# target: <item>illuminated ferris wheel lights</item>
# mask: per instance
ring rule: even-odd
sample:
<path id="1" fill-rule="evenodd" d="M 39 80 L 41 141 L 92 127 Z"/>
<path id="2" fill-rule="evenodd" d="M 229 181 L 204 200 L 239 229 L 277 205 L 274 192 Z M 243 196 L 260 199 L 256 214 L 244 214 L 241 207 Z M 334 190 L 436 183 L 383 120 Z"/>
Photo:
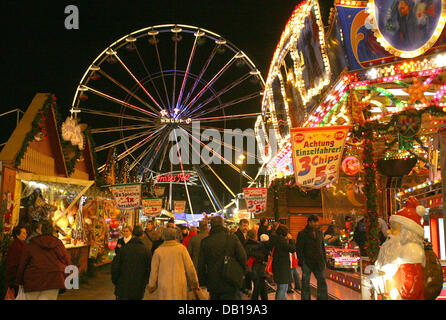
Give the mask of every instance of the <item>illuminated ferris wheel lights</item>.
<path id="1" fill-rule="evenodd" d="M 98 66 L 92 65 L 91 67 L 90 65 L 90 70 L 93 71 L 99 71 L 101 68 Z"/>
<path id="2" fill-rule="evenodd" d="M 170 30 L 172 31 L 170 32 L 174 33 L 178 33 L 182 32 L 182 28 L 181 28 L 177 26 L 176 26 Z"/>
<path id="3" fill-rule="evenodd" d="M 202 31 L 198 30 L 198 31 L 194 33 L 194 36 L 199 37 L 201 37 L 205 35 L 206 34 Z"/>

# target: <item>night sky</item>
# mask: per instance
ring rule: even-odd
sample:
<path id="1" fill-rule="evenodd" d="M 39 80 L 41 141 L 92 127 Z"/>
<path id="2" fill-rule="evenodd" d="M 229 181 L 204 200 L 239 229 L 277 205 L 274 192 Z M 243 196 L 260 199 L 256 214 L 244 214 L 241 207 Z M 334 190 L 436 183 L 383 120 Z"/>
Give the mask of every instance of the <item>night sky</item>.
<path id="1" fill-rule="evenodd" d="M 231 42 L 246 54 L 258 68 L 265 80 L 273 54 L 282 32 L 295 7 L 301 1 L 295 0 L 225 0 L 209 1 L 201 0 L 119 1 L 115 0 L 67 1 L 58 0 L 24 1 L 1 1 L 2 29 L 2 74 L 3 78 L 2 85 L 1 113 L 17 108 L 25 111 L 34 96 L 38 92 L 50 92 L 56 94 L 59 109 L 64 117 L 68 114 L 77 87 L 84 72 L 100 52 L 113 42 L 125 35 L 142 28 L 163 24 L 181 24 L 199 27 L 216 33 Z M 63 11 L 67 5 L 76 5 L 79 10 L 79 30 L 65 30 L 64 22 L 67 15 Z M 12 132 L 15 117 L 11 116 L 0 120 L 3 129 L 1 143 L 5 142 Z M 326 16 L 333 0 L 321 1 L 322 16 Z M 233 187 L 237 188 L 238 181 Z"/>
<path id="2" fill-rule="evenodd" d="M 190 1 L 183 0 L 139 1 L 94 0 L 90 1 L 17 1 L 3 0 L 1 4 L 3 44 L 3 59 L 2 112 L 18 107 L 25 110 L 36 92 L 53 92 L 57 97 L 59 106 L 62 112 L 69 108 L 77 86 L 82 75 L 95 57 L 107 46 L 124 35 L 141 28 L 154 25 L 175 23 L 196 26 L 218 33 L 244 51 L 259 69 L 265 79 L 274 51 L 283 29 L 298 1 L 294 0 L 254 1 L 250 0 Z M 79 8 L 80 18 L 79 30 L 65 30 L 64 21 L 67 16 L 64 12 L 65 6 L 74 4 Z"/>

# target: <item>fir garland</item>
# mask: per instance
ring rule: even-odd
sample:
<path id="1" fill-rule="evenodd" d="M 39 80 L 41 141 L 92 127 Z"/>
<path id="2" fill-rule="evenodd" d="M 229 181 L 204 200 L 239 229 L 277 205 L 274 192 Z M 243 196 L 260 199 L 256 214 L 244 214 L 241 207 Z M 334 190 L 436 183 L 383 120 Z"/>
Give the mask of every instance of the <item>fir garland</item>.
<path id="1" fill-rule="evenodd" d="M 42 107 L 38 110 L 36 115 L 31 125 L 31 130 L 27 133 L 20 149 L 16 157 L 15 162 L 15 167 L 19 167 L 24 156 L 26 152 L 28 146 L 30 142 L 34 141 L 35 136 L 40 132 L 40 124 L 43 118 L 43 114 L 47 114 L 50 106 L 55 104 L 56 99 L 54 95 L 48 94 L 47 98 L 44 103 Z"/>
<path id="2" fill-rule="evenodd" d="M 366 253 L 373 264 L 377 258 L 379 251 L 379 229 L 377 207 L 376 175 L 376 164 L 374 160 L 373 133 L 373 123 L 366 123 L 364 127 L 362 127 L 363 136 L 365 140 L 363 155 L 363 164 L 365 172 L 364 194 L 365 194 L 367 201 L 367 211 L 364 216 L 367 229 L 367 240 L 365 246 Z"/>
<path id="3" fill-rule="evenodd" d="M 61 123 L 62 123 L 60 114 L 57 108 L 55 95 L 49 93 L 42 107 L 38 111 L 31 125 L 31 130 L 27 133 L 20 149 L 16 157 L 15 162 L 15 166 L 19 167 L 28 147 L 30 142 L 34 141 L 35 136 L 39 133 L 40 129 L 40 124 L 43 119 L 43 115 L 48 113 L 50 109 L 49 108 L 51 105 L 53 107 L 57 129 L 59 134 L 59 138 L 61 145 L 68 176 L 69 176 L 74 172 L 76 163 L 80 158 L 82 153 L 78 146 L 73 146 L 69 141 L 64 141 L 61 135 Z M 74 156 L 69 159 L 68 151 L 74 151 Z"/>

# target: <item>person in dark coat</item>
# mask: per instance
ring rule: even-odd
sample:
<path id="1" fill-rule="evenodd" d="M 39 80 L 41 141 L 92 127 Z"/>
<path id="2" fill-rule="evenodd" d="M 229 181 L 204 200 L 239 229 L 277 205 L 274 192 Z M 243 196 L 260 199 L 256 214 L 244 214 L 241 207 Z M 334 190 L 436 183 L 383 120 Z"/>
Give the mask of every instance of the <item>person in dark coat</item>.
<path id="1" fill-rule="evenodd" d="M 16 285 L 23 285 L 25 294 L 27 300 L 56 300 L 60 289 L 65 290 L 65 270 L 68 265 L 71 265 L 71 259 L 62 241 L 53 236 L 54 230 L 52 223 L 48 221 L 44 221 L 41 228 L 42 235 L 34 237 L 25 248 L 21 257 L 16 279 Z"/>
<path id="2" fill-rule="evenodd" d="M 271 234 L 271 226 L 270 226 L 267 218 L 261 218 L 260 221 L 259 228 L 257 233 L 258 237 L 258 241 L 260 241 L 260 238 L 262 234 L 267 234 L 268 236 L 268 238 Z"/>
<path id="3" fill-rule="evenodd" d="M 358 222 L 356 225 L 354 232 L 353 237 L 354 242 L 359 246 L 361 256 L 367 256 L 367 251 L 366 253 L 365 245 L 367 242 L 367 228 L 366 224 L 365 219 L 363 216 Z M 385 242 L 386 238 L 386 234 L 384 233 L 382 228 L 380 228 L 379 233 L 380 241 L 380 245 L 381 245 Z"/>
<path id="4" fill-rule="evenodd" d="M 340 240 L 340 236 L 338 227 L 334 224 L 330 224 L 327 229 L 324 233 L 324 240 L 326 245 L 331 246 L 341 246 L 342 244 Z"/>
<path id="5" fill-rule="evenodd" d="M 199 283 L 207 287 L 211 300 L 235 300 L 241 298 L 239 293 L 241 288 L 238 288 L 229 283 L 222 277 L 224 256 L 227 254 L 235 259 L 246 272 L 246 265 L 247 259 L 245 250 L 235 235 L 230 235 L 224 227 L 223 222 L 223 218 L 217 215 L 211 219 L 211 228 L 209 236 L 203 239 L 201 242 L 198 264 L 198 271 Z"/>
<path id="6" fill-rule="evenodd" d="M 133 238 L 123 247 L 122 247 L 118 255 L 116 255 L 112 263 L 111 269 L 112 281 L 115 286 L 115 295 L 117 300 L 142 300 L 144 296 L 145 291 L 150 275 L 151 255 L 144 245 L 143 241 L 140 239 L 143 235 L 143 230 L 141 226 L 136 226 L 133 231 Z"/>
<path id="7" fill-rule="evenodd" d="M 234 233 L 237 237 L 242 245 L 245 249 L 246 250 L 247 235 L 249 228 L 249 221 L 246 219 L 241 219 L 239 222 L 239 226 L 238 230 Z M 250 279 L 249 275 L 245 278 L 242 290 L 242 292 L 249 296 L 251 292 L 252 284 L 251 286 L 252 279 Z"/>
<path id="8" fill-rule="evenodd" d="M 326 254 L 324 242 L 324 237 L 321 230 L 319 228 L 319 218 L 315 215 L 311 215 L 307 221 L 307 226 L 298 235 L 296 243 L 296 247 L 299 263 L 302 269 L 302 289 L 301 296 L 302 300 L 310 300 L 310 281 L 311 273 L 313 273 L 317 280 L 317 300 L 328 300 L 328 294 L 325 276 Z"/>
<path id="9" fill-rule="evenodd" d="M 25 240 L 27 236 L 27 232 L 25 226 L 17 226 L 13 228 L 12 234 L 14 239 L 11 243 L 8 249 L 6 256 L 5 277 L 5 281 L 6 289 L 10 288 L 14 290 L 14 297 L 16 297 L 18 293 L 18 286 L 15 284 L 16 276 L 22 254 L 24 250 L 26 245 Z"/>
<path id="10" fill-rule="evenodd" d="M 116 255 L 118 255 L 119 252 L 122 247 L 123 247 L 131 240 L 132 236 L 132 229 L 130 226 L 126 226 L 122 229 L 123 235 L 123 237 L 119 239 L 118 240 L 115 250 Z"/>
<path id="11" fill-rule="evenodd" d="M 251 279 L 252 279 L 254 283 L 254 287 L 253 292 L 251 296 L 251 300 L 258 300 L 260 294 L 261 300 L 268 300 L 266 285 L 265 280 L 265 272 L 266 262 L 268 258 L 269 252 L 269 248 L 265 242 L 261 242 L 257 241 L 257 235 L 255 230 L 248 230 L 248 239 L 246 245 L 246 250 L 248 261 L 248 265 L 251 269 L 250 273 L 252 273 Z"/>
<path id="12" fill-rule="evenodd" d="M 234 233 L 237 237 L 244 248 L 247 240 L 247 235 L 249 227 L 249 221 L 246 219 L 241 219 L 239 222 L 239 226 L 238 230 Z"/>
<path id="13" fill-rule="evenodd" d="M 272 265 L 273 277 L 274 281 L 277 285 L 277 289 L 275 299 L 278 300 L 286 300 L 286 296 L 288 285 L 292 279 L 290 265 L 290 257 L 289 253 L 294 253 L 296 249 L 295 243 L 288 231 L 288 228 L 284 225 L 279 225 L 275 233 L 271 236 L 270 241 L 270 246 L 274 249 L 272 261 Z"/>
<path id="14" fill-rule="evenodd" d="M 209 231 L 208 227 L 207 222 L 203 220 L 204 221 L 200 221 L 199 226 L 199 232 L 198 234 L 191 237 L 187 245 L 187 248 L 194 265 L 197 270 L 198 268 L 198 259 L 200 250 L 201 242 L 203 239 L 209 235 Z"/>
<path id="15" fill-rule="evenodd" d="M 153 241 L 155 240 L 154 237 L 155 230 L 153 220 L 152 222 L 151 220 L 147 222 L 146 228 L 143 235 L 142 240 L 146 247 L 146 249 L 152 252 Z"/>

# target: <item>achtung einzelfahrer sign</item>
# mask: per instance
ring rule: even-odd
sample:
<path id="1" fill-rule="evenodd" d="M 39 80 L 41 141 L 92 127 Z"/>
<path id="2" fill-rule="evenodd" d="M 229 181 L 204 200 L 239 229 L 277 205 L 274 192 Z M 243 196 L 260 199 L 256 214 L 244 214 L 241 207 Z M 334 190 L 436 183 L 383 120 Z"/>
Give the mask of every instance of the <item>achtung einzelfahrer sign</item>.
<path id="1" fill-rule="evenodd" d="M 267 197 L 267 188 L 265 187 L 260 187 L 258 188 L 243 188 L 244 195 L 248 212 L 252 212 L 256 215 L 262 213 L 266 211 Z"/>
<path id="2" fill-rule="evenodd" d="M 304 188 L 318 189 L 337 180 L 345 142 L 350 126 L 334 126 L 330 127 L 300 128 L 292 128 L 291 131 L 293 165 L 295 176 L 296 184 Z"/>

